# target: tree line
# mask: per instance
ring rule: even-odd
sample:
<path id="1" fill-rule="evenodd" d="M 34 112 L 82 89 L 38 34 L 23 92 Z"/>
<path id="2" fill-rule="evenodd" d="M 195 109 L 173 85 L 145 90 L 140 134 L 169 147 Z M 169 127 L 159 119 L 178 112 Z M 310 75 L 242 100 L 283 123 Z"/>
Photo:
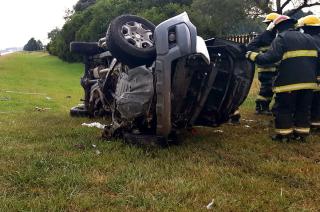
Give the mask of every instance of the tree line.
<path id="1" fill-rule="evenodd" d="M 42 42 L 39 40 L 34 39 L 36 38 L 31 38 L 23 48 L 24 51 L 39 51 L 44 49 Z"/>
<path id="2" fill-rule="evenodd" d="M 240 1 L 236 0 L 144 0 L 79 0 L 72 10 L 66 11 L 65 20 L 67 21 L 61 29 L 53 29 L 48 35 L 50 41 L 47 47 L 50 54 L 55 55 L 66 61 L 76 61 L 80 59 L 78 56 L 69 52 L 69 44 L 73 41 L 96 41 L 100 38 L 105 36 L 108 25 L 112 19 L 119 15 L 126 14 L 132 14 L 141 16 L 157 24 L 184 11 L 187 11 L 192 21 L 198 29 L 198 34 L 205 38 L 217 36 L 221 37 L 232 34 L 238 34 L 262 31 L 265 26 L 261 24 L 261 15 L 274 10 L 284 10 L 288 4 L 288 1 L 252 0 L 244 0 Z M 297 0 L 297 5 L 295 9 L 288 11 L 294 14 L 301 13 L 301 9 L 315 3 L 309 0 Z"/>

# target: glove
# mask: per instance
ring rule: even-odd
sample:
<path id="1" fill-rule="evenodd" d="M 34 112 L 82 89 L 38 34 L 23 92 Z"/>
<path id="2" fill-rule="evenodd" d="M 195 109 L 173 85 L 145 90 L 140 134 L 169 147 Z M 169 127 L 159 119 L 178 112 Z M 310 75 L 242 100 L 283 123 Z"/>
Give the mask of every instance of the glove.
<path id="1" fill-rule="evenodd" d="M 259 53 L 250 51 L 248 51 L 245 56 L 246 58 L 254 62 Z"/>
<path id="2" fill-rule="evenodd" d="M 274 29 L 275 25 L 272 21 L 268 26 L 266 30 L 268 31 L 272 31 Z"/>

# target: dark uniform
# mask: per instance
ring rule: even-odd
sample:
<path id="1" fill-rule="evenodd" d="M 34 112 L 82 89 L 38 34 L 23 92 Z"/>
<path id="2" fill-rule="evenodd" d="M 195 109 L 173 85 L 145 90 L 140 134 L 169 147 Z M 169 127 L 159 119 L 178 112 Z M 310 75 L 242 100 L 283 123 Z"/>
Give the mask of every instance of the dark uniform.
<path id="1" fill-rule="evenodd" d="M 256 69 L 258 72 L 258 78 L 260 82 L 260 88 L 258 96 L 256 100 L 256 112 L 258 113 L 269 112 L 269 106 L 273 96 L 272 86 L 273 80 L 276 74 L 276 65 L 274 64 L 269 64 L 267 65 L 256 65 Z M 272 42 L 275 39 L 276 35 L 276 31 L 274 30 L 270 31 L 266 30 L 251 41 L 247 46 L 247 51 L 252 51 L 257 52 L 264 53 L 269 49 Z"/>
<path id="2" fill-rule="evenodd" d="M 320 129 L 320 89 L 319 85 L 320 79 L 320 60 L 319 62 L 317 72 L 318 89 L 314 90 L 314 95 L 312 103 L 311 112 L 311 126 L 314 128 Z M 305 30 L 305 32 L 313 36 L 313 37 L 318 48 L 318 54 L 320 51 L 320 27 L 316 27 L 319 29 L 311 30 Z"/>
<path id="3" fill-rule="evenodd" d="M 272 43 L 271 48 L 266 53 L 257 55 L 254 59 L 257 64 L 262 65 L 273 63 L 280 61 L 278 72 L 273 85 L 273 90 L 276 94 L 275 100 L 277 105 L 277 109 L 275 115 L 275 126 L 277 135 L 286 136 L 294 132 L 298 135 L 305 135 L 309 134 L 310 128 L 310 112 L 313 95 L 313 91 L 317 86 L 316 81 L 317 59 L 318 54 L 316 46 L 311 35 L 292 30 L 288 30 L 278 34 Z"/>

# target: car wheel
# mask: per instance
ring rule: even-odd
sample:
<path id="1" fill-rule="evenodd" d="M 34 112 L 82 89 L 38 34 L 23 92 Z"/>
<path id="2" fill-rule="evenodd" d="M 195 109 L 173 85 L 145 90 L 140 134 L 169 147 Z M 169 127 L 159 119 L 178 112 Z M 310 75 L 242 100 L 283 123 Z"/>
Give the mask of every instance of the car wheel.
<path id="1" fill-rule="evenodd" d="M 118 17 L 111 21 L 107 34 L 107 47 L 111 54 L 121 62 L 127 65 L 132 68 L 143 65 L 148 65 L 152 63 L 155 59 L 156 55 L 156 47 L 155 49 L 153 34 L 155 29 L 155 25 L 149 21 L 140 17 L 132 15 L 123 15 Z"/>

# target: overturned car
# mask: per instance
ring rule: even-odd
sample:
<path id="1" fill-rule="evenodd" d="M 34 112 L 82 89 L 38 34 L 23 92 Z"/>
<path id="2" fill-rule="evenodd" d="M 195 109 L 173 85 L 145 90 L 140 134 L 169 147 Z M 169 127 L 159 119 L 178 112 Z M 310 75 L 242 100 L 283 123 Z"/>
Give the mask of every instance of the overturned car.
<path id="1" fill-rule="evenodd" d="M 111 117 L 111 124 L 104 129 L 104 137 L 122 137 L 129 142 L 153 142 L 162 141 L 167 142 L 175 138 L 176 134 L 179 130 L 189 128 L 195 125 L 215 127 L 229 120 L 230 115 L 234 113 L 247 97 L 254 75 L 253 65 L 244 58 L 244 47 L 239 44 L 221 39 L 213 38 L 205 41 L 197 35 L 197 29 L 190 21 L 186 12 L 167 20 L 155 27 L 152 23 L 138 16 L 128 15 L 119 16 L 111 22 L 105 37 L 96 42 L 71 42 L 70 51 L 84 55 L 85 71 L 84 75 L 81 79 L 81 84 L 84 89 L 84 104 L 75 107 L 70 110 L 71 116 L 86 116 L 90 117 L 103 116 Z"/>

